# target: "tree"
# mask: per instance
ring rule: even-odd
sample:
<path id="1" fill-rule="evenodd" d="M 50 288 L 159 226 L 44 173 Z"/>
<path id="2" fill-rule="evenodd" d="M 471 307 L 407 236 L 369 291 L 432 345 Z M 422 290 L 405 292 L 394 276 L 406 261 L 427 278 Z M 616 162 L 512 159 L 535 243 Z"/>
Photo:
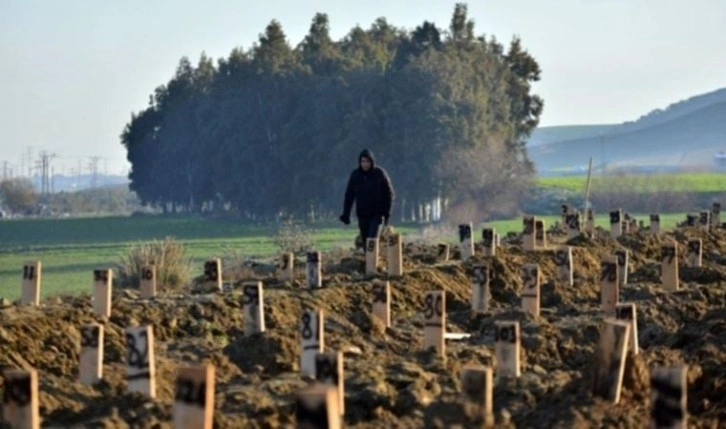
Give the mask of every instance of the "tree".
<path id="1" fill-rule="evenodd" d="M 23 178 L 17 178 L 15 179 L 3 180 L 0 184 L 0 193 L 4 206 L 11 212 L 15 214 L 22 214 L 29 215 L 37 210 L 38 196 L 30 180 Z"/>

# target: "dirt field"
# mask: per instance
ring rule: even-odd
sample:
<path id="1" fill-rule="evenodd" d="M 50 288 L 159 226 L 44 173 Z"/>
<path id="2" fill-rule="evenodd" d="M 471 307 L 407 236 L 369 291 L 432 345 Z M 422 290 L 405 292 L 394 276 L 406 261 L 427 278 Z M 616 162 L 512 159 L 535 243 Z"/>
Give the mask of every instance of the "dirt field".
<path id="1" fill-rule="evenodd" d="M 302 286 L 303 266 L 299 267 L 295 286 L 275 281 L 273 264 L 262 261 L 244 272 L 224 274 L 230 278 L 263 280 L 267 332 L 245 338 L 240 291 L 212 294 L 192 293 L 162 294 L 155 300 L 140 300 L 135 290 L 119 290 L 114 293 L 112 317 L 105 322 L 104 381 L 93 387 L 78 383 L 80 326 L 96 321 L 89 296 L 50 298 L 39 308 L 22 308 L 13 303 L 0 303 L 0 367 L 38 369 L 40 382 L 40 411 L 44 427 L 170 428 L 175 372 L 179 365 L 206 361 L 216 366 L 215 428 L 255 428 L 294 427 L 294 393 L 312 380 L 299 376 L 299 315 L 304 306 L 324 310 L 325 350 L 345 352 L 345 428 L 479 427 L 468 418 L 459 399 L 461 368 L 468 364 L 494 363 L 494 320 L 519 320 L 522 334 L 522 376 L 494 386 L 495 427 L 542 428 L 602 427 L 647 428 L 650 417 L 649 366 L 688 363 L 688 427 L 717 428 L 726 420 L 726 230 L 706 234 L 695 229 L 655 236 L 638 233 L 612 240 L 607 232 L 599 230 L 594 240 L 578 237 L 572 241 L 575 270 L 573 288 L 557 281 L 553 249 L 523 253 L 517 236 L 506 237 L 494 258 L 477 257 L 471 262 L 434 263 L 434 244 L 407 243 L 404 252 L 404 277 L 392 280 L 392 327 L 386 330 L 371 314 L 371 280 L 363 277 L 364 257 L 347 251 L 324 255 L 323 288 L 311 291 Z M 629 281 L 620 293 L 620 301 L 637 303 L 640 355 L 628 357 L 620 403 L 615 406 L 592 396 L 593 368 L 600 327 L 605 315 L 600 310 L 600 258 L 623 246 L 631 251 Z M 138 394 L 126 394 L 126 326 L 152 324 L 156 338 L 157 398 L 151 401 Z M 426 290 L 446 290 L 447 331 L 472 333 L 468 340 L 448 341 L 446 361 L 423 349 L 423 296 Z M 483 262 L 492 262 L 491 312 L 471 315 L 470 264 Z M 520 311 L 521 268 L 524 263 L 538 263 L 542 271 L 541 316 L 535 317 Z M 681 290 L 669 295 L 659 285 L 660 242 L 674 238 L 679 242 Z M 703 238 L 703 269 L 685 267 L 686 242 L 689 237 Z M 564 241 L 564 236 L 549 234 L 551 248 Z"/>

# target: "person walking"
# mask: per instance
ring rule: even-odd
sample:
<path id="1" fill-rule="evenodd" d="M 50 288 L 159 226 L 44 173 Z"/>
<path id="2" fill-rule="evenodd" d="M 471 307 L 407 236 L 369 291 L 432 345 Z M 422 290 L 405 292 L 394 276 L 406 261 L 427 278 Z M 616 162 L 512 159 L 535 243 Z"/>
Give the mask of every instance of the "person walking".
<path id="1" fill-rule="evenodd" d="M 365 249 L 366 238 L 378 238 L 382 225 L 388 226 L 394 197 L 394 191 L 390 180 L 386 171 L 375 164 L 375 158 L 370 150 L 364 149 L 360 154 L 358 160 L 358 167 L 350 175 L 345 194 L 343 213 L 339 218 L 345 225 L 349 225 L 352 206 L 355 201 L 356 207 L 356 214 L 361 240 Z"/>

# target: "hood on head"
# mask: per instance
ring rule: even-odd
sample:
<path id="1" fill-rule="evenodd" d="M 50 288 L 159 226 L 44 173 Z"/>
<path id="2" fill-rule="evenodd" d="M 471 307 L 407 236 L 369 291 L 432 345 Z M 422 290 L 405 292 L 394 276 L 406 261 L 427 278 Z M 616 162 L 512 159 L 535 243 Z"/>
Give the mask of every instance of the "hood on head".
<path id="1" fill-rule="evenodd" d="M 360 153 L 359 158 L 359 163 L 358 167 L 360 168 L 360 162 L 363 157 L 368 158 L 371 162 L 371 168 L 375 167 L 375 159 L 372 153 L 369 149 L 365 149 Z"/>

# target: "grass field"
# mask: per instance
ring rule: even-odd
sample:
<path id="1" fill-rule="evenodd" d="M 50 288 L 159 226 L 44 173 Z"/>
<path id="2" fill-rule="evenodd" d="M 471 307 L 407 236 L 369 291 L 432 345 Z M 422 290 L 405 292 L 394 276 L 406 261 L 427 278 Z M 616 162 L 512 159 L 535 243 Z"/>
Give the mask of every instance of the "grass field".
<path id="1" fill-rule="evenodd" d="M 68 219 L 10 220 L 0 222 L 0 297 L 15 299 L 19 297 L 21 268 L 26 260 L 42 260 L 42 293 L 44 297 L 61 293 L 77 293 L 90 292 L 92 270 L 100 268 L 114 268 L 130 246 L 137 243 L 171 236 L 185 244 L 189 255 L 198 269 L 195 275 L 202 273 L 202 261 L 211 257 L 220 257 L 231 254 L 254 257 L 269 256 L 279 252 L 272 240 L 278 229 L 274 226 L 254 226 L 232 221 L 204 219 L 147 217 L 108 217 L 102 218 Z M 317 248 L 323 251 L 340 247 L 349 248 L 358 230 L 353 226 L 343 228 L 336 225 L 323 225 L 311 229 L 314 242 Z M 477 232 L 484 226 L 493 226 L 500 233 L 505 234 L 511 231 L 521 231 L 521 218 L 493 222 L 477 226 Z M 662 228 L 669 228 L 684 218 L 684 214 L 661 215 Z M 395 228 L 406 236 L 418 233 L 418 227 L 404 226 Z M 544 216 L 546 224 L 551 225 L 559 216 Z M 599 216 L 598 225 L 605 227 L 607 220 L 605 216 Z M 454 244 L 456 237 L 452 236 L 449 241 Z M 647 220 L 647 214 L 637 218 Z"/>
<path id="2" fill-rule="evenodd" d="M 591 185 L 593 190 L 626 190 L 645 193 L 663 191 L 679 191 L 703 193 L 708 192 L 726 192 L 726 173 L 679 173 L 677 174 L 663 174 L 603 177 L 593 176 Z M 586 182 L 586 176 L 547 177 L 538 178 L 538 185 L 549 188 L 557 188 L 584 193 Z"/>

